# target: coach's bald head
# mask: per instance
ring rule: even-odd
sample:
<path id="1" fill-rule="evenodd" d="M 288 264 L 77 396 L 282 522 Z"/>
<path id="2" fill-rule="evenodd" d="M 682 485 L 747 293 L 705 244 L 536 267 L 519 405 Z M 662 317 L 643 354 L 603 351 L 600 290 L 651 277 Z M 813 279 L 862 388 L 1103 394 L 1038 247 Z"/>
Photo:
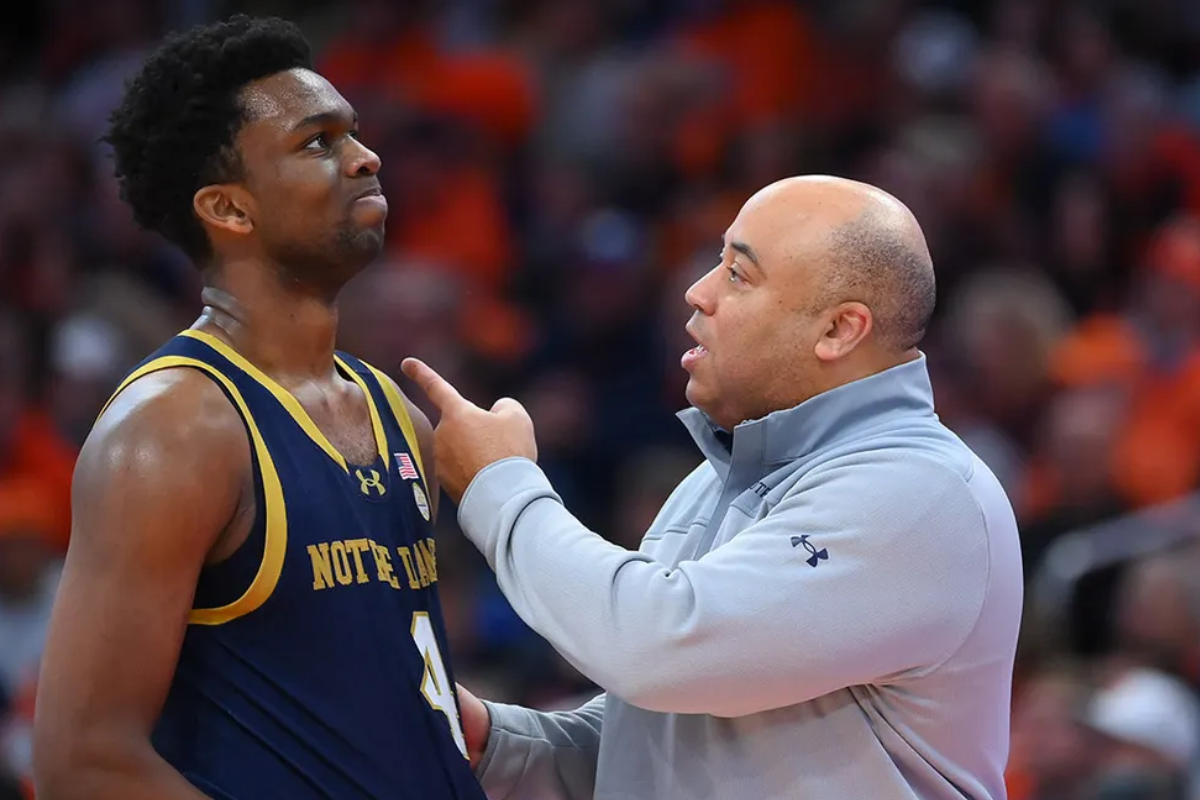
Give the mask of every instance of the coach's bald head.
<path id="1" fill-rule="evenodd" d="M 688 289 L 687 300 L 697 311 L 688 327 L 701 346 L 684 357 L 684 366 L 691 372 L 688 399 L 726 428 L 797 404 L 821 392 L 913 359 L 935 305 L 935 282 L 931 259 L 920 227 L 910 210 L 894 197 L 873 186 L 835 177 L 802 175 L 771 184 L 750 197 L 725 235 L 721 263 Z"/>

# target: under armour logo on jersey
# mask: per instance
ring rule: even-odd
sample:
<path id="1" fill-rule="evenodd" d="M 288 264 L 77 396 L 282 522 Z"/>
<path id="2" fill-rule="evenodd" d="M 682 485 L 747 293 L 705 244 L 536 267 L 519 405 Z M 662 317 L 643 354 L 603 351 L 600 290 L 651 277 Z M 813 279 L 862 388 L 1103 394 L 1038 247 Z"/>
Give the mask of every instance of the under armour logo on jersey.
<path id="1" fill-rule="evenodd" d="M 823 548 L 819 550 L 810 542 L 809 535 L 791 536 L 791 543 L 793 547 L 802 546 L 810 553 L 810 557 L 805 561 L 812 567 L 817 567 L 820 561 L 829 559 L 827 549 Z"/>
<path id="2" fill-rule="evenodd" d="M 381 481 L 381 476 L 379 472 L 373 469 L 365 471 L 366 473 L 361 469 L 356 469 L 355 474 L 360 482 L 360 489 L 364 495 L 370 496 L 373 489 L 376 490 L 378 496 L 382 496 L 387 492 Z"/>

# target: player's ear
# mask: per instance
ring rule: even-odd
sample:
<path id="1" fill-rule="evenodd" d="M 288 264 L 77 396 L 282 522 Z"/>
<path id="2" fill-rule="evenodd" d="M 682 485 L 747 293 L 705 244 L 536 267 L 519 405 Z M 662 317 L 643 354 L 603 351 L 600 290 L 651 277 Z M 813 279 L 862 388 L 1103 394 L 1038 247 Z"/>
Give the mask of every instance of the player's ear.
<path id="1" fill-rule="evenodd" d="M 248 234 L 255 228 L 251 213 L 253 204 L 249 195 L 242 187 L 232 184 L 212 184 L 198 189 L 193 198 L 193 207 L 197 215 L 207 226 L 226 231 L 233 234 Z"/>

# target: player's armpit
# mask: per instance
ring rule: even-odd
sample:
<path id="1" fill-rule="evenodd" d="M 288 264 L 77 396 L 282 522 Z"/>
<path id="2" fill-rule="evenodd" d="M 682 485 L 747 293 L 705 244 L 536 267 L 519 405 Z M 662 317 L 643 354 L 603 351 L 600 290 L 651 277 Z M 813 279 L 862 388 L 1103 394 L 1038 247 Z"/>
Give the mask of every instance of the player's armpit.
<path id="1" fill-rule="evenodd" d="M 156 755 L 148 739 L 172 681 L 200 570 L 208 554 L 228 524 L 249 484 L 250 451 L 242 421 L 220 389 L 203 374 L 190 370 L 170 370 L 142 377 L 121 393 L 99 421 L 80 454 L 73 485 L 73 531 L 43 662 L 35 722 L 35 771 L 39 799 L 198 800 L 204 796 Z"/>

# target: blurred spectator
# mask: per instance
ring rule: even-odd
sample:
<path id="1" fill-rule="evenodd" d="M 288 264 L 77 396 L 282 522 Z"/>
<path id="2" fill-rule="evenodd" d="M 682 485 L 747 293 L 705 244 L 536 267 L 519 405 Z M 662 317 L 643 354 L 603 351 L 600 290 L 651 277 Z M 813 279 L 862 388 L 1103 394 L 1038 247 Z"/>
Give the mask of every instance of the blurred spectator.
<path id="1" fill-rule="evenodd" d="M 1124 673 L 1099 690 L 1089 704 L 1084 717 L 1085 726 L 1098 734 L 1100 768 L 1096 779 L 1096 798 L 1155 798 L 1189 800 L 1200 754 L 1200 703 L 1183 683 L 1164 674 L 1148 669 L 1135 669 Z"/>
<path id="2" fill-rule="evenodd" d="M 1032 571 L 1038 567 L 1043 553 L 1058 537 L 1072 530 L 1114 517 L 1127 510 L 1115 493 L 1108 461 L 1123 412 L 1122 397 L 1117 391 L 1103 387 L 1078 389 L 1061 393 L 1050 400 L 1035 448 L 1035 456 L 1022 487 L 1020 512 L 1026 523 L 1021 537 L 1027 570 Z"/>
<path id="3" fill-rule="evenodd" d="M 1068 312 L 1047 278 L 1029 270 L 998 268 L 980 271 L 964 281 L 950 299 L 943 325 L 951 367 L 955 372 L 957 402 L 950 407 L 952 425 L 996 473 L 1016 505 L 1020 509 L 1020 477 L 1037 434 L 1036 424 L 1049 396 L 1048 366 L 1050 356 L 1067 324 Z"/>
<path id="4" fill-rule="evenodd" d="M 1123 664 L 1157 669 L 1185 681 L 1200 692 L 1200 570 L 1199 545 L 1194 543 L 1190 551 L 1177 548 L 1135 563 L 1126 570 L 1113 610 L 1116 652 Z"/>
<path id="5" fill-rule="evenodd" d="M 55 499 L 38 481 L 31 479 L 0 480 L 0 697 L 12 699 L 6 706 L 0 704 L 0 797 L 4 796 L 5 776 L 27 781 L 31 775 L 32 687 L 35 683 L 60 572 L 60 564 L 49 536 L 60 519 Z"/>
<path id="6" fill-rule="evenodd" d="M 60 437 L 48 412 L 31 400 L 28 380 L 32 367 L 28 360 L 31 353 L 23 331 L 14 317 L 0 310 L 0 482 L 19 480 L 47 498 L 39 513 L 44 514 L 39 532 L 54 549 L 63 550 L 69 537 L 70 519 L 70 486 L 74 465 L 75 451 Z"/>
<path id="7" fill-rule="evenodd" d="M 35 674 L 41 654 L 58 577 L 58 562 L 46 534 L 58 520 L 53 498 L 34 481 L 13 479 L 0 483 L 0 643 L 0 682 L 8 697 L 15 697 L 23 684 Z"/>
<path id="8" fill-rule="evenodd" d="M 380 175 L 386 192 L 392 200 L 388 229 L 388 239 L 393 250 L 462 274 L 479 291 L 494 292 L 503 286 L 512 262 L 508 228 L 495 177 L 472 148 L 471 133 L 445 122 L 422 118 L 400 128 L 392 139 L 382 142 L 381 155 L 390 168 Z"/>
<path id="9" fill-rule="evenodd" d="M 1099 312 L 1084 319 L 1063 344 L 1055 358 L 1055 377 L 1061 386 L 1111 386 L 1124 394 L 1124 408 L 1108 461 L 1114 488 L 1121 500 L 1135 508 L 1174 499 L 1200 486 L 1200 221 L 1182 216 L 1158 229 L 1144 260 L 1131 303 L 1122 314 Z"/>
<path id="10" fill-rule="evenodd" d="M 80 26 L 74 30 L 86 41 L 86 49 L 58 93 L 57 99 L 62 120 L 78 131 L 86 142 L 96 142 L 107 127 L 107 117 L 119 101 L 126 79 L 130 77 L 155 40 L 158 30 L 159 4 L 148 0 L 113 0 L 103 3 L 72 3 L 73 23 Z"/>
<path id="11" fill-rule="evenodd" d="M 1100 176 L 1089 170 L 1079 169 L 1066 172 L 1055 186 L 1050 213 L 1046 215 L 1047 267 L 1058 290 L 1077 317 L 1099 311 L 1114 311 L 1121 307 L 1130 270 L 1125 260 L 1124 223 L 1119 217 L 1110 189 Z"/>
<path id="12" fill-rule="evenodd" d="M 1023 685 L 1015 697 L 1012 725 L 1012 738 L 1009 770 L 1006 777 L 1011 800 L 1085 800 L 1096 761 L 1085 731 L 1078 722 L 1086 706 L 1090 690 L 1085 674 L 1076 666 L 1060 664 L 1042 668 Z"/>

